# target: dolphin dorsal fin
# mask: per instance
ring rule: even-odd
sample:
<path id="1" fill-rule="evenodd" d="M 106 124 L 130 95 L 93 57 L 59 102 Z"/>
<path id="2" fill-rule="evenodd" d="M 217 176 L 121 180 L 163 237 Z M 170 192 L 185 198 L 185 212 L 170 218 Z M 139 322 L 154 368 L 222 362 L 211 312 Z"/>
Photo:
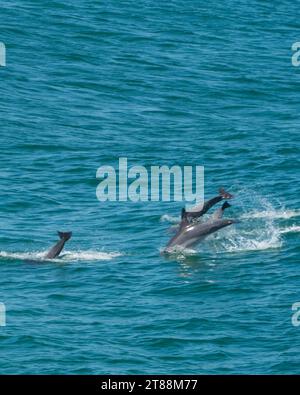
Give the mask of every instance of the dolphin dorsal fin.
<path id="1" fill-rule="evenodd" d="M 182 229 L 189 224 L 188 218 L 187 217 L 187 213 L 185 209 L 186 208 L 182 208 L 181 214 L 181 218 L 180 229 L 179 227 L 180 231 Z"/>

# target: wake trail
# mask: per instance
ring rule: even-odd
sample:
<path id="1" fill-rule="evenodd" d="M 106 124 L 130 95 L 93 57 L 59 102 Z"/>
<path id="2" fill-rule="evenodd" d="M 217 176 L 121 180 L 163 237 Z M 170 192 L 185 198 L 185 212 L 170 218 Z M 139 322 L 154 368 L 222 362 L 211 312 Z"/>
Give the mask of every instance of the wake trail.
<path id="1" fill-rule="evenodd" d="M 115 258 L 124 255 L 119 252 L 110 252 L 96 251 L 90 250 L 84 251 L 80 250 L 76 251 L 70 251 L 66 250 L 58 257 L 54 259 L 46 259 L 45 257 L 48 251 L 23 252 L 18 252 L 14 253 L 12 252 L 0 251 L 0 258 L 7 259 L 18 260 L 31 261 L 58 262 L 63 262 L 86 261 L 104 261 L 111 260 Z"/>

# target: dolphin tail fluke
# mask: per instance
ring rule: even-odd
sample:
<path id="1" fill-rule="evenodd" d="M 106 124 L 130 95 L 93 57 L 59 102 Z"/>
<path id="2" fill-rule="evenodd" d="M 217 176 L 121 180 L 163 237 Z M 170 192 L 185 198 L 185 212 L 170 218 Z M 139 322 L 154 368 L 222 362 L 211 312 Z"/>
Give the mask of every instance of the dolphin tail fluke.
<path id="1" fill-rule="evenodd" d="M 227 201 L 225 201 L 222 206 L 222 209 L 223 211 L 227 208 L 231 207 L 231 203 L 230 205 Z"/>
<path id="2" fill-rule="evenodd" d="M 225 209 L 231 207 L 231 205 L 226 201 L 225 201 L 222 206 L 221 208 L 217 209 L 214 213 L 212 217 L 212 221 L 219 219 L 221 219 L 223 216 Z"/>
<path id="3" fill-rule="evenodd" d="M 230 199 L 234 197 L 233 195 L 226 191 L 225 190 L 224 188 L 220 188 L 219 190 L 219 194 L 225 199 Z"/>
<path id="4" fill-rule="evenodd" d="M 58 236 L 59 234 L 60 239 L 67 241 L 72 237 L 72 232 L 62 232 L 58 231 Z"/>

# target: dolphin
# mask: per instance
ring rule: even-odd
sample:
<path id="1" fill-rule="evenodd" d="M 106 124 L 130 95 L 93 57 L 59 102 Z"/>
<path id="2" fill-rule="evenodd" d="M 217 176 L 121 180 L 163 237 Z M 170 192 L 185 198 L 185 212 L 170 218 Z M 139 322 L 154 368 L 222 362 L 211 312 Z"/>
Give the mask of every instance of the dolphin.
<path id="1" fill-rule="evenodd" d="M 60 239 L 49 251 L 46 255 L 45 258 L 46 259 L 52 259 L 58 257 L 61 252 L 63 249 L 66 242 L 71 238 L 72 234 L 72 232 L 58 232 Z"/>
<path id="2" fill-rule="evenodd" d="M 204 238 L 213 233 L 238 221 L 231 219 L 216 219 L 216 220 L 205 222 L 207 223 L 199 223 L 195 222 L 181 227 L 177 233 L 171 238 L 163 252 L 172 252 L 173 248 L 179 246 L 177 247 L 186 248 L 193 247 L 203 240 Z"/>
<path id="3" fill-rule="evenodd" d="M 190 224 L 195 223 L 200 223 L 199 218 L 195 217 L 190 220 L 189 217 L 189 213 L 191 213 L 187 211 L 183 208 L 181 212 L 181 220 L 180 224 L 171 227 L 168 231 L 170 233 L 174 233 L 179 231 Z M 222 207 L 218 209 L 213 213 L 211 218 L 209 221 L 211 222 L 217 219 L 221 219 L 223 216 L 225 209 L 231 207 L 231 205 L 226 201 L 225 201 L 222 206 Z"/>
<path id="4" fill-rule="evenodd" d="M 188 210 L 183 209 L 181 217 L 181 219 L 184 215 L 189 222 L 202 216 L 212 207 L 219 202 L 224 199 L 232 199 L 234 196 L 228 192 L 223 188 L 219 188 L 219 195 L 204 202 L 204 204 L 201 204 L 193 207 Z"/>

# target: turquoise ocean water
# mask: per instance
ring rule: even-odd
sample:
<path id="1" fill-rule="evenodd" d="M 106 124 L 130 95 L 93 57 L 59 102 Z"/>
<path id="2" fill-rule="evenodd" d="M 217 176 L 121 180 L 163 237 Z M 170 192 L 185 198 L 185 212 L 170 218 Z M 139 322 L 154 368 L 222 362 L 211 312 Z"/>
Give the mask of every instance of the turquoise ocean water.
<path id="1" fill-rule="evenodd" d="M 2 0 L 0 40 L 7 48 L 7 67 L 0 67 L 1 117 L 0 166 L 0 302 L 5 303 L 7 325 L 0 328 L 0 373 L 7 374 L 204 373 L 269 373 L 299 373 L 300 328 L 292 325 L 292 304 L 300 301 L 299 234 L 299 90 L 300 68 L 293 67 L 291 45 L 300 39 L 298 2 L 280 1 L 201 1 L 193 0 L 149 1 L 40 1 Z M 166 258 L 159 253 L 169 238 L 168 228 L 177 221 L 182 204 L 174 202 L 125 203 L 100 203 L 96 198 L 96 169 L 102 165 L 116 165 L 119 157 L 127 157 L 130 165 L 205 165 L 205 197 L 212 197 L 222 185 L 236 195 L 226 216 L 241 219 L 241 224 L 223 230 L 200 245 L 196 252 Z M 73 230 L 73 236 L 59 260 L 35 263 L 56 240 L 56 230 Z"/>

